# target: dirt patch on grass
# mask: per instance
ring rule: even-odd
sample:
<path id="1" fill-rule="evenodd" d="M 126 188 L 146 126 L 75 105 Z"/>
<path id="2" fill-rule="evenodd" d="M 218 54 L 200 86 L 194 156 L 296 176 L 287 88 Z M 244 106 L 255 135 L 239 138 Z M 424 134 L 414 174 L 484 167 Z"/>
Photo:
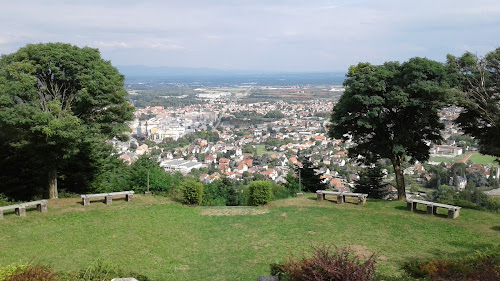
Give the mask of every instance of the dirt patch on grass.
<path id="1" fill-rule="evenodd" d="M 229 207 L 211 207 L 203 208 L 201 211 L 201 215 L 214 216 L 226 216 L 247 215 L 257 215 L 269 213 L 269 209 L 265 208 L 251 207 L 231 207 L 227 206 Z"/>
<path id="2" fill-rule="evenodd" d="M 371 257 L 374 253 L 368 250 L 367 247 L 360 245 L 353 245 L 349 246 L 349 249 L 353 251 L 356 255 L 362 259 L 367 259 Z"/>

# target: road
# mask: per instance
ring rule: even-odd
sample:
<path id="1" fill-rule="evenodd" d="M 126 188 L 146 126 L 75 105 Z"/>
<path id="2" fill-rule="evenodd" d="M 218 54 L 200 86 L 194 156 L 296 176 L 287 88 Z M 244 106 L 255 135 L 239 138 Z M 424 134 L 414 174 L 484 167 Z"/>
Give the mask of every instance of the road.
<path id="1" fill-rule="evenodd" d="M 227 105 L 224 106 L 220 112 L 215 126 L 213 127 L 216 128 L 220 125 L 220 124 L 222 117 L 225 113 L 231 104 L 231 103 L 236 102 L 239 98 L 248 96 L 252 89 L 252 87 L 251 87 L 242 95 L 237 97 L 236 94 L 232 95 L 227 104 Z"/>

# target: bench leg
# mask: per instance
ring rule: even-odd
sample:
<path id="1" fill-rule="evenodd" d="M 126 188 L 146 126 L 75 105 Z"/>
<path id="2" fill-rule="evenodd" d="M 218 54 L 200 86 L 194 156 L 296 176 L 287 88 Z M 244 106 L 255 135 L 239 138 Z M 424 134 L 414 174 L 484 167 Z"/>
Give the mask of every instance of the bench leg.
<path id="1" fill-rule="evenodd" d="M 413 206 L 412 204 L 412 208 L 413 212 L 417 212 L 417 203 L 416 202 L 412 202 Z"/>
<path id="2" fill-rule="evenodd" d="M 16 215 L 23 217 L 27 216 L 26 215 L 26 211 L 25 207 L 18 207 L 20 208 L 16 208 L 15 211 Z"/>
<path id="3" fill-rule="evenodd" d="M 438 207 L 434 206 L 432 208 L 432 214 L 435 215 L 437 214 L 437 208 Z"/>
<path id="4" fill-rule="evenodd" d="M 106 205 L 111 205 L 112 201 L 112 196 L 108 196 L 110 195 L 106 196 L 105 197 L 105 201 Z"/>
<path id="5" fill-rule="evenodd" d="M 409 211 L 413 211 L 413 206 L 412 202 L 407 202 L 407 210 Z"/>
<path id="6" fill-rule="evenodd" d="M 130 202 L 131 201 L 133 200 L 133 194 L 127 194 L 126 197 L 126 201 Z"/>
<path id="7" fill-rule="evenodd" d="M 42 213 L 48 212 L 47 211 L 47 204 L 38 204 L 37 206 L 37 210 Z"/>
<path id="8" fill-rule="evenodd" d="M 82 199 L 83 205 L 86 206 L 90 204 L 90 199 L 91 198 L 85 197 L 83 198 Z"/>
<path id="9" fill-rule="evenodd" d="M 342 195 L 338 195 L 337 198 L 337 204 L 341 204 L 344 203 L 344 196 Z"/>
<path id="10" fill-rule="evenodd" d="M 363 205 L 366 203 L 366 197 L 360 196 L 362 197 L 358 197 L 358 204 Z"/>
<path id="11" fill-rule="evenodd" d="M 427 209 L 427 214 L 433 214 L 434 213 L 433 210 L 433 206 L 429 206 L 428 204 Z"/>
<path id="12" fill-rule="evenodd" d="M 317 193 L 317 200 L 320 201 L 324 200 L 323 194 L 321 193 Z"/>
<path id="13" fill-rule="evenodd" d="M 449 209 L 448 212 L 448 218 L 454 219 L 458 217 L 459 215 L 459 210 L 457 210 Z"/>

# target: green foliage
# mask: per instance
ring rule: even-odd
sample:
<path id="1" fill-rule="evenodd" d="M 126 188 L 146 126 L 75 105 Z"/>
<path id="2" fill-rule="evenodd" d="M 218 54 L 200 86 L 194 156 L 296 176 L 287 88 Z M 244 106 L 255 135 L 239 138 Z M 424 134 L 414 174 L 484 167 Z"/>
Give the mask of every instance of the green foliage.
<path id="1" fill-rule="evenodd" d="M 477 188 L 473 185 L 467 185 L 465 189 L 461 192 L 457 192 L 453 187 L 442 185 L 435 191 L 433 195 L 435 201 L 442 203 L 460 206 L 464 208 L 474 209 L 481 210 L 487 210 L 491 211 L 496 212 L 500 210 L 500 202 L 495 201 L 493 198 L 487 196 L 484 192 Z"/>
<path id="2" fill-rule="evenodd" d="M 202 104 L 207 102 L 201 100 L 196 97 L 197 92 L 192 89 L 187 87 L 179 88 L 178 87 L 172 88 L 162 88 L 149 89 L 138 91 L 138 95 L 129 95 L 128 97 L 137 108 L 144 108 L 148 106 L 180 107 L 192 105 L 197 104 Z M 187 94 L 187 97 L 183 98 L 178 98 L 178 96 L 182 96 Z"/>
<path id="3" fill-rule="evenodd" d="M 329 280 L 338 281 L 363 281 L 374 280 L 375 274 L 375 255 L 370 256 L 366 261 L 362 261 L 361 258 L 354 254 L 348 247 L 340 249 L 335 246 L 326 247 L 324 244 L 322 247 L 313 247 L 313 256 L 309 257 L 302 253 L 302 258 L 298 260 L 293 256 L 289 256 L 287 261 L 282 264 L 271 264 L 271 273 L 281 277 L 281 280 L 294 281 L 325 281 Z"/>
<path id="4" fill-rule="evenodd" d="M 294 174 L 295 173 L 289 172 L 285 178 L 286 181 L 284 185 L 290 194 L 290 195 L 294 195 L 299 192 L 301 191 L 300 186 L 298 181 L 298 177 Z"/>
<path id="5" fill-rule="evenodd" d="M 4 281 L 9 278 L 13 273 L 17 271 L 21 271 L 25 269 L 28 265 L 26 264 L 10 264 L 12 265 L 5 266 L 0 268 L 0 281 Z"/>
<path id="6" fill-rule="evenodd" d="M 281 111 L 277 110 L 270 110 L 266 115 L 265 113 L 264 118 L 276 119 L 280 119 L 285 118 L 285 116 Z"/>
<path id="7" fill-rule="evenodd" d="M 124 270 L 117 265 L 111 262 L 102 260 L 103 259 L 97 259 L 93 264 L 75 274 L 68 274 L 65 278 L 65 280 L 74 281 L 108 281 L 114 278 L 132 277 L 140 281 L 147 281 L 151 279 L 143 275 L 128 271 Z"/>
<path id="8" fill-rule="evenodd" d="M 405 160 L 425 162 L 429 156 L 429 150 L 428 141 L 438 143 L 443 140 L 439 131 L 445 127 L 439 120 L 438 111 L 449 103 L 449 79 L 447 71 L 443 64 L 423 58 L 413 58 L 402 64 L 390 62 L 377 66 L 366 63 L 360 63 L 356 66 L 351 66 L 344 82 L 346 90 L 334 108 L 330 120 L 329 136 L 339 139 L 348 138 L 356 144 L 348 149 L 349 156 L 369 164 L 375 163 L 382 158 L 389 158 L 395 170 L 399 200 L 405 199 L 405 187 L 402 166 Z M 358 154 L 364 158 L 358 159 Z"/>
<path id="9" fill-rule="evenodd" d="M 271 201 L 273 196 L 272 189 L 272 182 L 264 180 L 260 181 L 254 181 L 250 183 L 249 188 L 249 204 L 252 205 L 262 205 L 266 204 Z"/>
<path id="10" fill-rule="evenodd" d="M 430 278 L 433 280 L 490 280 L 500 280 L 500 251 L 497 249 L 483 252 L 478 252 L 462 258 L 422 260 L 414 259 L 405 263 L 403 267 L 407 273 L 416 278 Z"/>
<path id="11" fill-rule="evenodd" d="M 203 199 L 203 184 L 194 180 L 190 179 L 186 179 L 180 183 L 180 186 L 183 191 L 184 195 L 183 203 L 193 205 L 199 205 L 202 203 Z"/>
<path id="12" fill-rule="evenodd" d="M 304 157 L 300 157 L 299 160 L 302 164 L 302 167 L 296 166 L 294 168 L 295 174 L 300 178 L 301 190 L 308 192 L 316 192 L 317 190 L 321 190 L 326 189 L 326 184 L 323 183 L 321 179 L 321 175 L 316 173 L 313 169 L 317 168 L 313 166 L 312 162 Z"/>
<path id="13" fill-rule="evenodd" d="M 368 197 L 378 199 L 382 199 L 387 195 L 387 191 L 384 189 L 385 185 L 382 181 L 383 179 L 382 168 L 378 163 L 373 167 L 369 167 L 362 170 L 359 174 L 359 180 L 355 181 L 354 192 L 368 194 Z"/>
<path id="14" fill-rule="evenodd" d="M 464 53 L 461 57 L 455 57 L 448 54 L 448 65 L 458 73 L 457 80 L 462 92 L 457 98 L 458 105 L 464 108 L 455 122 L 461 127 L 464 132 L 474 137 L 479 146 L 479 151 L 484 154 L 500 157 L 500 147 L 497 142 L 500 138 L 500 95 L 498 90 L 500 85 L 500 73 L 498 70 L 500 67 L 500 48 L 497 49 L 487 54 L 485 57 L 481 58 L 469 52 Z"/>
<path id="15" fill-rule="evenodd" d="M 0 149 L 0 168 L 3 172 L 0 182 L 10 192 L 9 185 L 15 184 L 18 189 L 11 192 L 15 194 L 40 195 L 43 187 L 49 183 L 49 198 L 57 198 L 57 177 L 66 178 L 73 178 L 73 173 L 64 170 L 65 163 L 78 155 L 86 144 L 86 140 L 94 138 L 107 139 L 114 137 L 123 138 L 122 133 L 130 129 L 124 122 L 132 119 L 132 108 L 125 97 L 127 92 L 123 89 L 124 78 L 110 62 L 102 59 L 98 50 L 87 47 L 82 48 L 62 43 L 50 43 L 46 44 L 30 44 L 14 53 L 2 56 L 0 60 Z"/>
<path id="16" fill-rule="evenodd" d="M 130 185 L 133 190 L 143 192 L 147 190 L 148 180 L 148 173 L 149 175 L 149 190 L 152 192 L 169 192 L 172 186 L 178 185 L 183 177 L 178 174 L 170 174 L 165 172 L 159 165 L 158 158 L 147 154 L 143 154 L 130 166 L 131 172 Z"/>
<path id="17" fill-rule="evenodd" d="M 34 265 L 30 263 L 27 264 L 14 266 L 12 265 L 7 267 L 0 270 L 0 280 L 5 281 L 23 281 L 27 280 L 34 281 L 56 281 L 63 280 L 59 274 L 54 272 L 50 267 L 38 263 Z"/>
<path id="18" fill-rule="evenodd" d="M 236 183 L 227 177 L 223 177 L 221 180 L 217 180 L 211 183 L 204 185 L 203 200 L 202 205 L 207 206 L 235 206 L 242 205 L 245 203 L 243 194 L 240 189 L 236 185 Z"/>

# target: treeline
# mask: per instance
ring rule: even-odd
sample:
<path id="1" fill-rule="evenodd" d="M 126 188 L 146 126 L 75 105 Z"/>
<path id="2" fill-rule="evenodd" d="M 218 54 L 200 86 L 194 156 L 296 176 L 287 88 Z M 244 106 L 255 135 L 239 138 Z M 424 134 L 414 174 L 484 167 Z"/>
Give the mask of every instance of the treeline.
<path id="1" fill-rule="evenodd" d="M 129 94 L 128 97 L 135 107 L 142 108 L 149 106 L 178 107 L 180 107 L 197 104 L 202 104 L 206 102 L 196 97 L 196 93 L 193 89 L 189 88 L 157 88 L 155 89 L 142 90 L 135 94 Z M 186 96 L 188 97 L 181 97 Z"/>

